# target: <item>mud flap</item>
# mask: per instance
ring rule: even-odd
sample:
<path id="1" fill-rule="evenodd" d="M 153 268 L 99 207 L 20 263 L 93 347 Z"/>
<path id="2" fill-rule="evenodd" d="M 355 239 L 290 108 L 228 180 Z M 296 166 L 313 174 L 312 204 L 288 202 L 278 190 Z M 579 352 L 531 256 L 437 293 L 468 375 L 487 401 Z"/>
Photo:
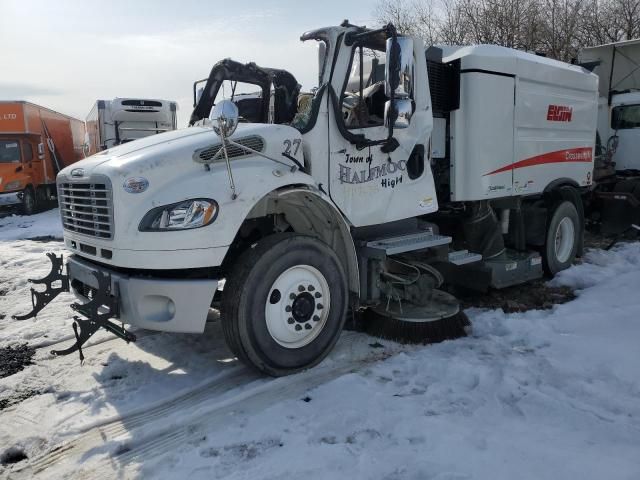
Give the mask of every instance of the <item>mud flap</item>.
<path id="1" fill-rule="evenodd" d="M 621 235 L 632 229 L 634 225 L 640 224 L 640 201 L 633 192 L 617 191 L 611 192 L 599 192 L 595 195 L 603 201 L 601 231 L 604 235 Z"/>

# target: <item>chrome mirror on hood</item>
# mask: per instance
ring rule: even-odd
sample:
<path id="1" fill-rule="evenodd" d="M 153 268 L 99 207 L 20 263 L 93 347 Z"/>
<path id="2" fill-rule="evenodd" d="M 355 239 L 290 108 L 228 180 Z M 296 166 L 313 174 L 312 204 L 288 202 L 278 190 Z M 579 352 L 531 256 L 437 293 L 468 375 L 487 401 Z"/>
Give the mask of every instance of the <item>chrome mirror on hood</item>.
<path id="1" fill-rule="evenodd" d="M 238 124 L 239 114 L 237 106 L 231 100 L 223 100 L 214 106 L 211 110 L 209 117 L 212 127 L 215 133 L 223 138 L 226 138 L 232 135 L 235 131 Z"/>

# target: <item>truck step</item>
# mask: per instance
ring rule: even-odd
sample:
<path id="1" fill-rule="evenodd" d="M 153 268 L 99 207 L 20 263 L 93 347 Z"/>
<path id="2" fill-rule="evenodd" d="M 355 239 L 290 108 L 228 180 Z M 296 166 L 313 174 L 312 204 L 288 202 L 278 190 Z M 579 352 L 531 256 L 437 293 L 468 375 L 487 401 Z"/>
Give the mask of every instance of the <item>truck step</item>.
<path id="1" fill-rule="evenodd" d="M 434 234 L 430 231 L 423 231 L 425 232 L 414 233 L 398 236 L 374 240 L 367 243 L 367 247 L 375 249 L 384 250 L 387 255 L 391 255 L 449 244 L 452 240 L 451 237 Z"/>
<path id="2" fill-rule="evenodd" d="M 448 256 L 449 262 L 459 266 L 480 261 L 482 260 L 482 255 L 464 250 L 450 252 Z"/>

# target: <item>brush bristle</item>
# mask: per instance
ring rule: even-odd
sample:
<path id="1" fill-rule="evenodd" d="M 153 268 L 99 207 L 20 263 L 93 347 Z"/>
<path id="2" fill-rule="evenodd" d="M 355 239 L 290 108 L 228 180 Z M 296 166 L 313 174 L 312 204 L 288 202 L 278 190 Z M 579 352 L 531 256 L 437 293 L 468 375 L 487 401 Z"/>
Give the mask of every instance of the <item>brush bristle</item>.
<path id="1" fill-rule="evenodd" d="M 471 323 L 466 314 L 460 312 L 450 317 L 435 321 L 421 322 L 404 321 L 380 314 L 368 309 L 364 314 L 363 322 L 365 331 L 370 335 L 402 343 L 430 344 L 463 337 L 469 335 L 471 331 Z"/>

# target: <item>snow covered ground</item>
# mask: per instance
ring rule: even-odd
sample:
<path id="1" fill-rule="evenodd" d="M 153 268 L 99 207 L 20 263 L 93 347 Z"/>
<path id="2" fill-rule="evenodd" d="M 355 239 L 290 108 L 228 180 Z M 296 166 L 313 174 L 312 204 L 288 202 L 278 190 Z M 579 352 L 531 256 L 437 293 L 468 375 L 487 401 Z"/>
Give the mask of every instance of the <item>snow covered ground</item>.
<path id="1" fill-rule="evenodd" d="M 12 405 L 0 411 L 0 462 L 0 478 L 127 478 L 336 479 L 640 479 L 640 243 L 622 244 L 610 251 L 590 250 L 582 263 L 562 273 L 553 283 L 578 288 L 578 299 L 545 311 L 506 314 L 499 310 L 468 310 L 474 325 L 474 336 L 427 347 L 406 347 L 345 331 L 335 351 L 317 369 L 277 380 L 258 377 L 236 362 L 224 346 L 215 311 L 204 335 L 180 335 L 138 331 L 139 342 L 127 345 L 105 333 L 96 334 L 85 351 L 87 362 L 81 367 L 76 356 L 52 357 L 48 351 L 72 342 L 70 297 L 59 298 L 36 319 L 16 323 L 9 316 L 30 310 L 27 277 L 37 277 L 49 271 L 44 251 L 63 252 L 60 241 L 32 241 L 25 238 L 61 235 L 56 210 L 28 218 L 12 217 L 0 218 L 0 347 L 27 342 L 38 347 L 33 366 L 0 380 L 0 398 Z M 23 452 L 29 459 L 11 465 L 5 461 Z"/>

